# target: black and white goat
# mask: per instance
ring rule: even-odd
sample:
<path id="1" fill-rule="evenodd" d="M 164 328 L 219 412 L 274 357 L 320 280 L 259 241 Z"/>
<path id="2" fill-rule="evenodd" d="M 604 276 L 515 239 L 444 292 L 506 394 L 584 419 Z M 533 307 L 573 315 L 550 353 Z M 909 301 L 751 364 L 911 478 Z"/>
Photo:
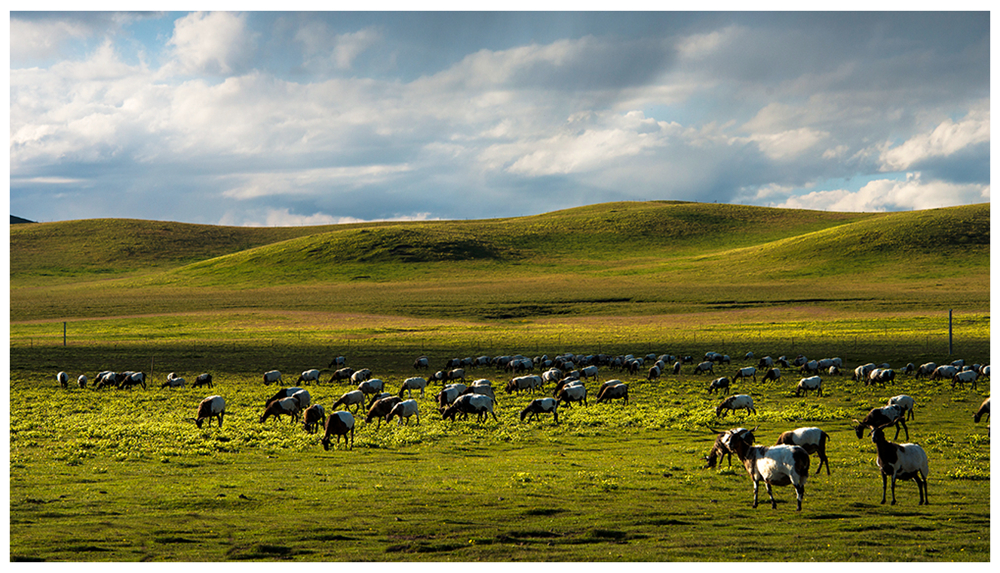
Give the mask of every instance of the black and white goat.
<path id="1" fill-rule="evenodd" d="M 856 435 L 858 439 L 862 438 L 865 429 L 883 428 L 886 426 L 894 424 L 896 427 L 896 433 L 894 439 L 898 438 L 901 424 L 907 439 L 909 439 L 908 432 L 905 421 L 906 416 L 900 404 L 871 409 L 864 419 L 860 421 L 854 419 Z"/>
<path id="2" fill-rule="evenodd" d="M 420 394 L 420 397 L 424 397 L 424 394 L 427 383 L 427 379 L 420 377 L 410 377 L 405 380 L 401 386 L 398 393 L 399 397 L 402 398 L 403 392 L 408 391 L 408 397 L 412 398 L 412 390 L 419 390 Z"/>
<path id="3" fill-rule="evenodd" d="M 772 505 L 772 509 L 776 509 L 777 505 L 773 495 L 772 486 L 781 486 L 792 485 L 796 491 L 797 511 L 801 511 L 805 483 L 809 474 L 810 459 L 808 453 L 802 447 L 793 445 L 753 446 L 755 429 L 732 432 L 730 441 L 731 447 L 744 465 L 753 482 L 754 492 L 753 508 L 758 507 L 758 489 L 761 482 L 765 484 Z"/>
<path id="4" fill-rule="evenodd" d="M 914 419 L 914 414 L 915 402 L 913 398 L 907 395 L 898 395 L 890 398 L 887 403 L 887 406 L 897 406 L 901 408 L 905 414 L 906 418 L 911 420 Z"/>
<path id="5" fill-rule="evenodd" d="M 977 411 L 974 416 L 974 422 L 977 423 L 985 416 L 990 417 L 990 397 L 987 397 L 981 405 Z"/>
<path id="6" fill-rule="evenodd" d="M 191 385 L 192 388 L 197 387 L 205 386 L 210 387 L 214 387 L 213 379 L 211 374 L 207 373 L 203 373 L 198 375 Z"/>
<path id="7" fill-rule="evenodd" d="M 802 378 L 797 385 L 795 392 L 796 396 L 800 396 L 800 394 L 807 395 L 810 390 L 821 396 L 823 395 L 822 384 L 822 380 L 820 376 L 810 376 L 812 377 Z"/>
<path id="8" fill-rule="evenodd" d="M 882 504 L 886 503 L 886 492 L 887 478 L 891 476 L 892 501 L 891 506 L 896 504 L 895 488 L 897 480 L 914 480 L 917 484 L 920 498 L 918 505 L 930 504 L 927 493 L 928 459 L 926 453 L 919 445 L 909 443 L 899 444 L 890 442 L 884 437 L 882 425 L 872 429 L 871 438 L 877 449 L 877 464 L 881 472 L 883 484 L 883 493 Z"/>
<path id="9" fill-rule="evenodd" d="M 558 401 L 553 398 L 547 397 L 533 400 L 522 410 L 520 416 L 521 422 L 525 421 L 525 417 L 530 422 L 532 418 L 539 419 L 541 413 L 552 413 L 555 424 L 558 424 Z"/>
<path id="10" fill-rule="evenodd" d="M 270 417 L 274 417 L 276 421 L 280 419 L 280 416 L 285 415 L 289 416 L 290 422 L 295 422 L 299 417 L 301 410 L 299 400 L 293 397 L 288 397 L 273 401 L 268 404 L 259 420 L 260 423 L 264 423 Z"/>
<path id="11" fill-rule="evenodd" d="M 729 378 L 725 377 L 721 377 L 716 379 L 709 383 L 707 392 L 710 394 L 720 392 L 718 391 L 725 390 L 728 392 L 730 386 L 730 382 Z"/>
<path id="12" fill-rule="evenodd" d="M 794 445 L 802 447 L 809 454 L 817 453 L 820 462 L 816 473 L 820 472 L 825 463 L 828 475 L 830 475 L 830 469 L 828 459 L 826 455 L 826 443 L 831 437 L 818 427 L 804 427 L 790 431 L 786 431 L 779 435 L 776 445 Z"/>
<path id="13" fill-rule="evenodd" d="M 325 426 L 326 417 L 323 405 L 315 404 L 308 407 L 303 414 L 303 421 L 304 429 L 309 433 L 315 433 L 318 426 Z"/>

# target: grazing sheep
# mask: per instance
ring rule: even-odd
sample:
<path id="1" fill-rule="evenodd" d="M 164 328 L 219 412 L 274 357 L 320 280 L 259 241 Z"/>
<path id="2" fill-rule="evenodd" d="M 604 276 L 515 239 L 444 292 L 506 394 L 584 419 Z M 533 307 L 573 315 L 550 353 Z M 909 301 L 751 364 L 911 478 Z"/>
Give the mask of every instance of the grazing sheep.
<path id="1" fill-rule="evenodd" d="M 88 380 L 86 375 L 80 375 L 78 378 L 78 387 L 85 390 Z"/>
<path id="2" fill-rule="evenodd" d="M 597 403 L 599 403 L 616 399 L 622 399 L 624 404 L 628 405 L 628 385 L 623 383 L 618 384 L 603 386 L 598 394 Z"/>
<path id="3" fill-rule="evenodd" d="M 912 363 L 908 363 L 902 370 L 902 374 L 909 376 L 914 374 L 916 371 L 916 366 Z"/>
<path id="4" fill-rule="evenodd" d="M 384 385 L 383 380 L 376 378 L 361 381 L 358 385 L 358 389 L 362 391 L 366 396 L 381 393 L 384 389 Z"/>
<path id="5" fill-rule="evenodd" d="M 753 382 L 756 382 L 756 375 L 757 369 L 751 366 L 751 367 L 742 368 L 736 371 L 732 378 L 733 383 L 738 379 L 744 379 L 748 377 L 752 377 Z"/>
<path id="6" fill-rule="evenodd" d="M 729 378 L 725 377 L 721 377 L 716 379 L 709 383 L 707 392 L 710 394 L 719 392 L 721 390 L 725 390 L 728 392 L 730 386 L 730 382 Z"/>
<path id="7" fill-rule="evenodd" d="M 750 413 L 756 414 L 752 397 L 744 394 L 733 395 L 726 398 L 720 403 L 716 410 L 716 417 L 724 417 L 728 411 L 742 410 L 746 410 L 748 415 Z"/>
<path id="8" fill-rule="evenodd" d="M 353 368 L 348 367 L 344 367 L 339 369 L 334 372 L 328 383 L 331 383 L 335 381 L 346 380 L 350 380 L 355 371 Z"/>
<path id="9" fill-rule="evenodd" d="M 444 387 L 436 396 L 440 409 L 443 409 L 454 402 L 460 395 L 464 395 L 467 390 L 467 386 L 464 384 L 451 384 Z"/>
<path id="10" fill-rule="evenodd" d="M 907 395 L 898 395 L 890 398 L 887 403 L 887 406 L 898 406 L 904 412 L 906 419 L 914 419 L 914 414 L 915 402 L 913 398 Z"/>
<path id="11" fill-rule="evenodd" d="M 680 373 L 681 365 L 682 365 L 680 361 L 675 361 L 673 367 L 673 372 L 672 370 L 673 375 L 677 375 Z"/>
<path id="12" fill-rule="evenodd" d="M 842 375 L 842 373 L 840 369 L 835 365 L 831 365 L 828 369 L 827 371 L 829 376 L 838 376 Z"/>
<path id="13" fill-rule="evenodd" d="M 797 511 L 801 511 L 805 483 L 809 474 L 810 456 L 802 447 L 793 445 L 753 446 L 755 429 L 733 432 L 730 442 L 732 447 L 753 481 L 754 491 L 753 509 L 757 507 L 759 482 L 764 482 L 772 504 L 772 509 L 776 509 L 777 505 L 772 493 L 772 486 L 793 485 L 796 491 Z"/>
<path id="14" fill-rule="evenodd" d="M 57 381 L 62 388 L 68 388 L 69 375 L 66 372 L 62 371 L 57 374 Z"/>
<path id="15" fill-rule="evenodd" d="M 225 401 L 221 396 L 215 395 L 207 397 L 200 402 L 197 411 L 195 422 L 198 428 L 201 428 L 204 420 L 208 418 L 209 427 L 211 427 L 212 418 L 217 418 L 220 429 L 223 423 L 223 419 L 225 412 Z"/>
<path id="16" fill-rule="evenodd" d="M 260 423 L 264 423 L 270 417 L 274 417 L 277 422 L 282 415 L 287 415 L 292 423 L 296 422 L 300 412 L 299 401 L 293 397 L 288 397 L 271 402 L 265 409 L 259 420 Z"/>
<path id="17" fill-rule="evenodd" d="M 328 369 L 336 366 L 341 367 L 346 366 L 346 358 L 343 356 L 337 356 L 331 360 L 327 367 Z"/>
<path id="18" fill-rule="evenodd" d="M 890 368 L 875 368 L 869 372 L 866 381 L 866 385 L 871 386 L 877 384 L 884 387 L 887 382 L 890 383 L 894 381 L 895 375 L 894 371 Z"/>
<path id="19" fill-rule="evenodd" d="M 316 382 L 318 385 L 320 382 L 319 375 L 320 377 L 320 369 L 311 369 L 309 370 L 303 371 L 296 382 L 297 383 L 301 382 L 303 383 Z"/>
<path id="20" fill-rule="evenodd" d="M 283 388 L 277 391 L 275 394 L 265 401 L 265 407 L 271 403 L 277 400 L 285 398 L 290 397 L 299 391 L 304 390 L 299 387 L 289 387 L 287 388 Z"/>
<path id="21" fill-rule="evenodd" d="M 425 356 L 421 356 L 416 359 L 413 364 L 413 368 L 416 370 L 422 369 L 426 370 L 429 369 L 429 359 Z"/>
<path id="22" fill-rule="evenodd" d="M 826 452 L 826 443 L 830 440 L 830 436 L 817 427 L 805 427 L 782 433 L 778 438 L 776 445 L 794 445 L 802 447 L 809 454 L 817 453 L 820 463 L 817 469 L 817 475 L 820 471 L 825 463 L 828 474 L 830 476 L 830 469 Z"/>
<path id="23" fill-rule="evenodd" d="M 355 413 L 359 412 L 364 404 L 365 394 L 360 390 L 354 390 L 343 394 L 333 405 L 332 408 L 336 408 L 342 405 L 349 410 L 351 406 L 356 406 Z"/>
<path id="24" fill-rule="evenodd" d="M 694 370 L 694 374 L 700 374 L 705 372 L 714 374 L 713 366 L 713 362 L 709 361 L 704 361 L 695 366 Z"/>
<path id="25" fill-rule="evenodd" d="M 481 423 L 485 421 L 488 414 L 493 416 L 494 420 L 499 422 L 493 410 L 493 400 L 486 396 L 471 394 L 466 394 L 459 397 L 442 412 L 443 419 L 450 419 L 453 423 L 457 414 L 462 414 L 463 419 L 467 417 L 471 412 L 477 414 L 477 422 Z"/>
<path id="26" fill-rule="evenodd" d="M 540 414 L 545 413 L 552 413 L 555 424 L 558 424 L 558 400 L 548 397 L 532 400 L 522 411 L 520 415 L 521 422 L 525 421 L 525 417 L 530 422 L 532 418 L 540 420 Z"/>
<path id="27" fill-rule="evenodd" d="M 873 429 L 877 427 L 884 427 L 891 424 L 895 424 L 896 428 L 896 432 L 894 439 L 898 438 L 901 425 L 908 440 L 908 429 L 905 422 L 906 416 L 900 404 L 871 409 L 864 419 L 860 421 L 854 419 L 856 436 L 861 440 L 865 428 Z"/>
<path id="28" fill-rule="evenodd" d="M 537 375 L 530 375 L 512 378 L 505 386 L 505 392 L 510 393 L 515 392 L 519 394 L 521 390 L 526 390 L 533 394 L 536 389 L 540 389 L 542 386 L 542 378 Z"/>
<path id="29" fill-rule="evenodd" d="M 716 433 L 716 438 L 712 448 L 707 456 L 704 457 L 707 463 L 706 468 L 715 468 L 717 461 L 720 461 L 723 456 L 727 457 L 727 464 L 731 467 L 731 457 L 735 452 L 731 447 L 732 434 L 747 430 L 744 428 L 736 428 L 721 433 L 716 430 L 709 429 Z"/>
<path id="30" fill-rule="evenodd" d="M 303 389 L 293 393 L 291 397 L 297 400 L 299 404 L 299 409 L 302 410 L 306 409 L 310 404 L 311 400 L 311 396 L 309 392 Z"/>
<path id="31" fill-rule="evenodd" d="M 919 379 L 924 376 L 928 376 L 932 375 L 937 368 L 937 364 L 933 362 L 929 362 L 921 365 L 917 369 L 915 375 L 915 379 Z"/>
<path id="32" fill-rule="evenodd" d="M 774 363 L 773 359 L 769 356 L 765 356 L 760 359 L 758 365 L 758 369 L 763 370 L 773 367 Z"/>
<path id="33" fill-rule="evenodd" d="M 277 370 L 271 370 L 263 373 L 263 382 L 265 385 L 269 385 L 273 383 L 281 382 L 281 373 Z"/>
<path id="34" fill-rule="evenodd" d="M 599 370 L 597 366 L 591 365 L 592 366 L 587 366 L 580 371 L 581 377 L 584 379 L 588 379 L 593 378 L 595 381 L 599 379 Z M 658 377 L 659 373 L 658 371 L 657 375 Z"/>
<path id="35" fill-rule="evenodd" d="M 796 388 L 795 393 L 797 397 L 800 396 L 800 393 L 807 395 L 809 391 L 815 391 L 819 396 L 823 396 L 822 385 L 822 379 L 818 376 L 811 376 L 800 380 Z"/>
<path id="36" fill-rule="evenodd" d="M 971 383 L 971 389 L 975 390 L 977 386 L 978 373 L 973 370 L 967 370 L 956 373 L 952 378 L 951 387 L 954 388 L 956 384 L 960 385 L 964 390 L 964 385 L 967 383 Z"/>
<path id="37" fill-rule="evenodd" d="M 408 426 L 410 416 L 416 416 L 416 423 L 419 424 L 419 418 L 418 405 L 416 401 L 411 399 L 397 403 L 386 416 L 386 422 L 390 423 L 393 417 L 399 416 L 398 425 L 403 425 L 405 419 Z"/>
<path id="38" fill-rule="evenodd" d="M 648 370 L 646 380 L 650 381 L 654 380 L 660 377 L 661 373 L 661 368 L 655 365 Z"/>
<path id="39" fill-rule="evenodd" d="M 891 476 L 892 501 L 890 505 L 896 505 L 895 488 L 897 480 L 914 480 L 918 485 L 919 505 L 929 504 L 927 489 L 927 477 L 929 472 L 927 455 L 919 445 L 907 443 L 899 444 L 890 442 L 883 436 L 883 425 L 872 429 L 871 438 L 877 449 L 877 464 L 881 472 L 883 484 L 883 493 L 882 504 L 886 503 L 886 487 L 887 477 Z"/>
<path id="40" fill-rule="evenodd" d="M 450 381 L 455 380 L 460 380 L 465 381 L 465 370 L 461 368 L 457 368 L 447 371 L 445 374 L 446 380 Z"/>
<path id="41" fill-rule="evenodd" d="M 377 400 L 369 406 L 365 421 L 367 425 L 373 419 L 378 419 L 377 429 L 379 429 L 381 424 L 382 419 L 386 417 L 398 403 L 402 401 L 398 396 L 388 395 Z"/>
<path id="42" fill-rule="evenodd" d="M 350 433 L 350 449 L 353 449 L 354 433 L 355 420 L 349 411 L 336 411 L 330 415 L 327 419 L 325 427 L 325 435 L 321 442 L 325 450 L 330 450 L 330 436 L 336 436 L 338 445 L 342 435 L 344 437 L 345 447 L 347 446 L 347 434 Z"/>
<path id="43" fill-rule="evenodd" d="M 369 380 L 372 375 L 371 369 L 363 368 L 352 373 L 350 379 L 352 383 L 358 384 L 365 381 Z"/>
<path id="44" fill-rule="evenodd" d="M 323 406 L 315 404 L 308 407 L 303 414 L 303 421 L 304 429 L 309 433 L 315 433 L 317 426 L 325 425 L 326 416 Z"/>
<path id="45" fill-rule="evenodd" d="M 949 379 L 959 372 L 957 367 L 949 365 L 943 365 L 937 367 L 931 375 L 929 380 Z"/>
<path id="46" fill-rule="evenodd" d="M 408 392 L 408 396 L 412 398 L 412 390 L 416 389 L 420 391 L 420 397 L 424 397 L 425 388 L 427 384 L 427 380 L 421 377 L 413 377 L 405 379 L 398 392 L 400 398 L 405 390 Z"/>
<path id="47" fill-rule="evenodd" d="M 869 373 L 877 367 L 874 363 L 866 363 L 868 364 L 861 365 L 855 368 L 854 373 L 852 379 L 857 382 L 866 382 Z"/>
<path id="48" fill-rule="evenodd" d="M 120 389 L 126 389 L 130 390 L 134 386 L 140 386 L 144 389 L 146 389 L 145 376 L 142 372 L 132 372 L 119 382 L 118 387 Z"/>
<path id="49" fill-rule="evenodd" d="M 800 368 L 800 374 L 817 374 L 820 368 L 819 361 L 815 360 L 810 360 L 803 364 Z"/>
<path id="50" fill-rule="evenodd" d="M 186 382 L 184 378 L 177 377 L 172 372 L 168 377 L 166 381 L 160 387 L 161 389 L 166 388 L 181 388 L 185 387 Z"/>
<path id="51" fill-rule="evenodd" d="M 985 416 L 990 417 L 990 397 L 987 397 L 981 405 L 977 411 L 974 416 L 974 422 L 977 423 Z"/>
<path id="52" fill-rule="evenodd" d="M 191 384 L 191 388 L 205 386 L 210 387 L 214 387 L 213 379 L 211 374 L 207 373 L 202 373 L 196 377 L 195 381 Z"/>
<path id="53" fill-rule="evenodd" d="M 763 382 L 774 381 L 778 381 L 781 377 L 781 373 L 780 369 L 776 368 L 770 368 L 765 374 L 762 379 Z"/>
<path id="54" fill-rule="evenodd" d="M 587 404 L 587 391 L 584 385 L 577 380 L 563 386 L 559 391 L 557 397 L 557 401 L 566 404 L 567 407 L 570 407 L 572 402 L 582 402 L 585 407 Z"/>

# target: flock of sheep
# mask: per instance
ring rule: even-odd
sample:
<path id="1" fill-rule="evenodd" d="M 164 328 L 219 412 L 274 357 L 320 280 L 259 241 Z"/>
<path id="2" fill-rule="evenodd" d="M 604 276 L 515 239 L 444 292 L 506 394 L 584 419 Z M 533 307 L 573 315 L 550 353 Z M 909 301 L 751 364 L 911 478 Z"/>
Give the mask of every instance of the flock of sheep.
<path id="1" fill-rule="evenodd" d="M 411 395 L 416 390 L 422 399 L 429 383 L 439 382 L 443 385 L 434 399 L 442 419 L 465 419 L 473 413 L 480 423 L 493 416 L 498 397 L 491 381 L 481 377 L 466 385 L 466 369 L 490 367 L 512 376 L 502 387 L 507 394 L 538 393 L 548 383 L 555 384 L 551 395 L 530 400 L 520 412 L 521 422 L 551 414 L 558 425 L 558 408 L 587 403 L 586 380 L 598 380 L 601 368 L 635 375 L 645 370 L 647 380 L 654 380 L 670 369 L 675 376 L 685 364 L 692 364 L 694 374 L 714 374 L 714 366 L 731 363 L 729 356 L 709 351 L 697 365 L 691 356 L 649 355 L 643 357 L 565 354 L 554 357 L 496 356 L 448 360 L 444 369 L 430 374 L 430 360 L 423 355 L 412 363 L 415 370 L 429 370 L 427 375 L 406 378 L 395 394 L 385 392 L 385 384 L 368 369 L 347 368 L 344 356 L 335 357 L 324 370 L 334 372 L 327 382 L 348 380 L 358 388 L 345 393 L 333 404 L 329 417 L 321 404 L 312 404 L 309 391 L 299 386 L 282 388 L 266 400 L 259 421 L 286 416 L 293 422 L 301 422 L 306 432 L 315 433 L 320 426 L 326 430 L 320 442 L 326 450 L 344 440 L 345 448 L 353 448 L 355 420 L 364 408 L 365 422 L 409 424 L 411 417 L 420 422 L 419 404 Z M 817 472 L 825 465 L 830 474 L 825 444 L 830 437 L 818 427 L 800 428 L 781 434 L 774 446 L 754 445 L 756 429 L 739 428 L 718 433 L 706 460 L 709 467 L 715 467 L 717 461 L 735 454 L 745 467 L 753 482 L 753 507 L 757 507 L 759 483 L 764 483 L 774 509 L 772 486 L 793 485 L 800 511 L 812 453 L 821 460 Z M 853 420 L 858 439 L 867 430 L 878 452 L 877 463 L 883 479 L 883 500 L 885 504 L 887 483 L 891 477 L 892 504 L 896 504 L 895 481 L 912 479 L 918 484 L 919 504 L 927 503 L 928 458 L 919 444 L 889 442 L 884 435 L 885 427 L 896 426 L 896 440 L 901 427 L 909 438 L 906 420 L 914 417 L 914 400 L 909 395 L 892 396 L 886 406 L 872 409 L 862 421 Z M 808 360 L 801 355 L 792 360 L 764 356 L 755 367 L 738 368 L 731 377 L 717 378 L 708 383 L 708 393 L 727 391 L 734 381 L 756 380 L 759 371 L 764 381 L 781 380 L 781 369 L 797 368 L 801 378 L 795 388 L 795 396 L 812 391 L 822 397 L 822 374 L 840 376 L 843 362 L 839 358 Z M 990 365 L 966 365 L 961 359 L 948 364 L 907 365 L 901 373 L 935 380 L 950 379 L 952 386 L 970 384 L 974 390 L 979 379 L 990 376 Z M 146 387 L 145 375 L 140 372 L 99 372 L 95 377 L 94 389 Z M 227 406 L 224 397 L 215 394 L 200 401 L 194 420 L 198 428 L 215 420 L 221 429 Z M 867 363 L 853 370 L 854 381 L 883 386 L 896 378 L 888 364 Z M 744 393 L 727 396 L 716 406 L 716 416 L 721 419 L 730 411 L 741 410 L 756 414 L 752 397 Z M 603 382 L 597 393 L 597 403 L 618 399 L 628 405 L 628 384 L 616 379 Z M 322 369 L 303 370 L 295 384 L 321 383 Z M 171 372 L 160 388 L 185 388 L 186 381 Z M 265 386 L 282 382 L 282 374 L 275 369 L 262 374 Z M 976 423 L 989 414 L 990 401 L 988 397 L 973 417 Z M 211 374 L 200 374 L 190 386 L 213 386 Z M 68 387 L 70 377 L 63 371 L 56 376 L 61 387 Z M 87 376 L 78 377 L 78 387 L 86 388 Z M 753 360 L 752 352 L 742 358 Z"/>

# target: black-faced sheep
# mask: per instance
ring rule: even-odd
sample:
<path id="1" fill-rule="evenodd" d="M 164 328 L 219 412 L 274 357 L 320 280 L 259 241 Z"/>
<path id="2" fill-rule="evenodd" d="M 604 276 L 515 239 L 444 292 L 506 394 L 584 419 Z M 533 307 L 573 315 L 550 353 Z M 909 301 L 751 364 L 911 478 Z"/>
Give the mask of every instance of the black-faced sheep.
<path id="1" fill-rule="evenodd" d="M 719 432 L 716 430 L 712 430 L 716 435 L 715 441 L 708 455 L 703 458 L 707 463 L 706 468 L 715 468 L 717 462 L 721 462 L 722 457 L 726 456 L 728 465 L 731 466 L 731 457 L 735 452 L 731 447 L 732 434 L 747 430 L 744 428 L 736 428 L 723 432 Z"/>
<path id="2" fill-rule="evenodd" d="M 192 388 L 197 387 L 205 386 L 210 387 L 214 387 L 213 379 L 211 374 L 207 373 L 199 374 L 191 385 Z"/>
<path id="3" fill-rule="evenodd" d="M 265 409 L 259 420 L 260 423 L 264 423 L 268 418 L 273 416 L 277 422 L 280 418 L 280 416 L 285 415 L 289 416 L 290 422 L 295 423 L 300 411 L 299 402 L 295 397 L 288 397 L 271 402 Z"/>
<path id="4" fill-rule="evenodd" d="M 810 376 L 812 377 L 802 378 L 797 385 L 795 392 L 797 398 L 800 394 L 808 395 L 808 391 L 815 391 L 819 396 L 823 396 L 822 385 L 822 379 L 818 376 Z"/>
<path id="5" fill-rule="evenodd" d="M 421 356 L 416 359 L 413 364 L 413 368 L 416 370 L 424 369 L 425 370 L 429 369 L 429 359 L 425 356 Z"/>
<path id="6" fill-rule="evenodd" d="M 168 388 L 181 388 L 185 387 L 186 382 L 184 378 L 180 377 L 176 377 L 174 373 L 170 373 L 167 379 L 160 387 L 161 389 Z"/>
<path id="7" fill-rule="evenodd" d="M 709 383 L 707 392 L 710 394 L 720 392 L 718 391 L 725 390 L 728 392 L 730 386 L 730 382 L 729 378 L 725 377 L 721 377 L 716 379 Z"/>

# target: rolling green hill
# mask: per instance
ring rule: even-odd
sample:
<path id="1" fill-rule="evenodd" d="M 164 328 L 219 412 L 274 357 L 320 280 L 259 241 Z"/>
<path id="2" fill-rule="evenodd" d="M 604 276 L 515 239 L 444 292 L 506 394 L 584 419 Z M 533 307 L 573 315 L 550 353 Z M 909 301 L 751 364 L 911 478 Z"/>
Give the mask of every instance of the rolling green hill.
<path id="1" fill-rule="evenodd" d="M 898 213 L 843 213 L 680 202 L 622 202 L 587 206 L 527 217 L 473 221 L 442 221 L 289 228 L 241 228 L 130 220 L 91 220 L 11 227 L 11 319 L 59 315 L 77 307 L 91 308 L 84 313 L 175 311 L 182 308 L 253 307 L 266 304 L 292 308 L 339 308 L 372 313 L 492 317 L 526 316 L 510 307 L 521 306 L 528 316 L 576 306 L 571 312 L 669 312 L 671 308 L 738 300 L 825 300 L 829 297 L 853 300 L 904 297 L 919 291 L 939 302 L 955 295 L 989 302 L 989 204 Z M 96 311 L 91 301 L 108 300 Z M 599 304 L 595 301 L 617 301 L 618 305 Z"/>

